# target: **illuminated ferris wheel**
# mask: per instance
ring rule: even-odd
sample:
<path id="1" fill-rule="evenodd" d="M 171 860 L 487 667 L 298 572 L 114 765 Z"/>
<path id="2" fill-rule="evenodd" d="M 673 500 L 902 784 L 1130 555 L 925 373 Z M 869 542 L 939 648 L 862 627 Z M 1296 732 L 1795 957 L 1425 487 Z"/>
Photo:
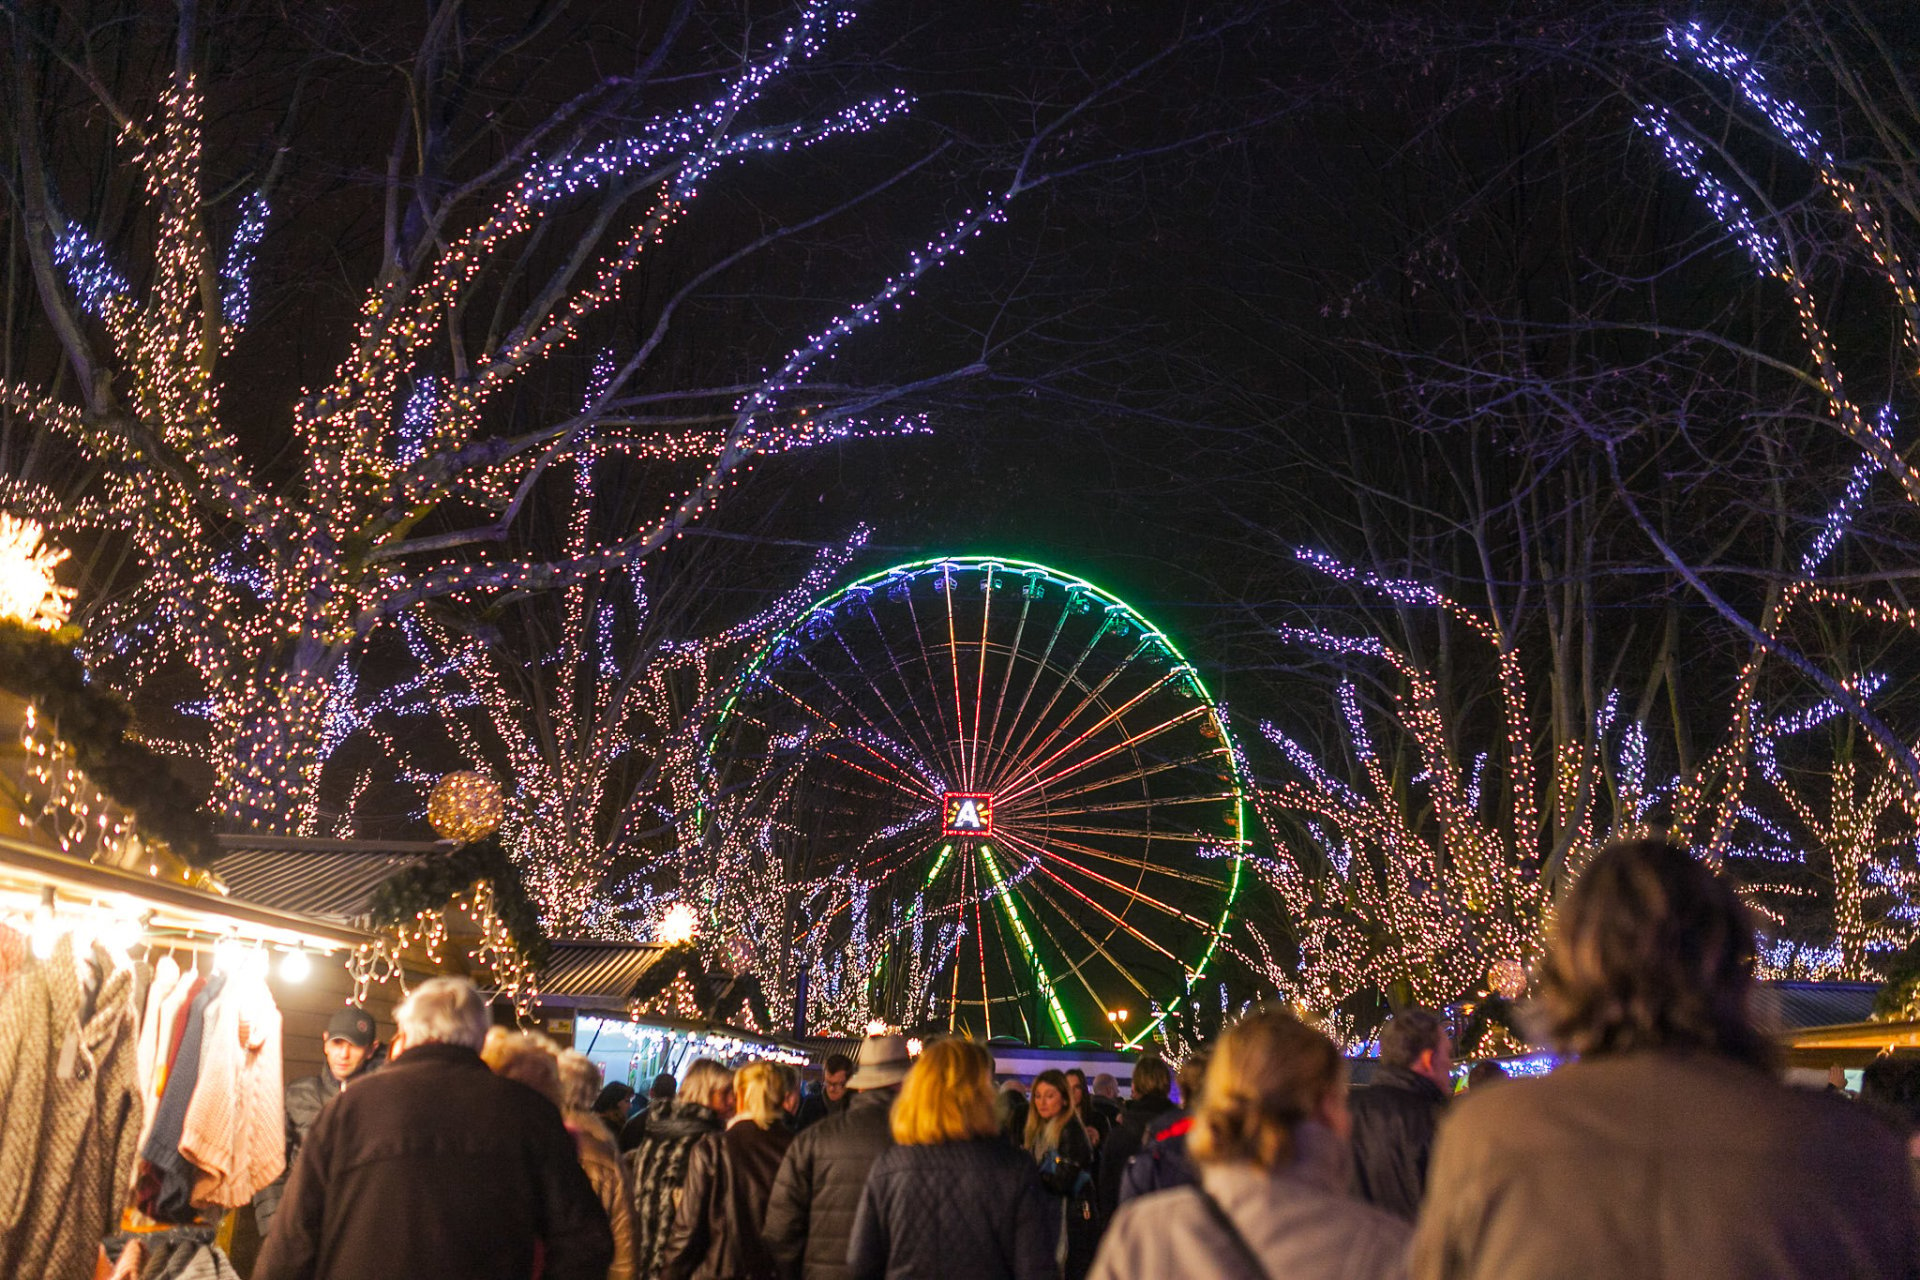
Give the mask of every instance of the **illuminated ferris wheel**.
<path id="1" fill-rule="evenodd" d="M 785 899 L 775 918 L 781 964 L 804 1005 L 809 977 L 820 1000 L 825 956 L 859 956 L 838 994 L 842 1016 L 1046 1043 L 1143 1040 L 1192 990 L 1215 956 L 1239 887 L 1245 818 L 1244 789 L 1223 721 L 1196 672 L 1168 639 L 1125 603 L 1088 583 L 1033 563 L 961 556 L 905 565 L 866 577 L 818 601 L 752 659 L 726 705 L 709 757 L 729 837 Z"/>

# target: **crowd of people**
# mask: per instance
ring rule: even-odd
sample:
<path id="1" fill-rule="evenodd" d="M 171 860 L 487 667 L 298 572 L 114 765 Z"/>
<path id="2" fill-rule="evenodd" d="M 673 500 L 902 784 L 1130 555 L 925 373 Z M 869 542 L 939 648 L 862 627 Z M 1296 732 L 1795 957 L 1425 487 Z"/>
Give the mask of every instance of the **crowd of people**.
<path id="1" fill-rule="evenodd" d="M 1284 1009 L 1253 1010 L 1173 1071 L 1155 1056 L 1137 1060 L 1125 1100 L 1114 1077 L 1055 1071 L 996 1085 L 992 1055 L 966 1038 L 935 1039 L 914 1057 L 901 1035 L 868 1036 L 855 1060 L 828 1058 L 819 1090 L 803 1096 L 793 1068 L 759 1060 L 735 1070 L 709 1059 L 654 1081 L 645 1099 L 602 1081 L 596 1064 L 541 1037 L 490 1027 L 479 994 L 458 978 L 426 982 L 399 1009 L 390 1063 L 365 1072 L 371 1025 L 346 1016 L 331 1027 L 320 1105 L 289 1112 L 297 1151 L 255 1275 L 264 1280 L 397 1276 L 470 1280 L 890 1280 L 952 1276 L 999 1280 L 1147 1280 L 1191 1276 L 1520 1280 L 1533 1277 L 1920 1277 L 1913 1124 L 1920 1116 L 1920 1073 L 1889 1059 L 1868 1072 L 1867 1102 L 1789 1087 L 1752 1016 L 1754 937 L 1744 905 L 1724 880 L 1684 850 L 1658 840 L 1603 849 L 1559 904 L 1539 976 L 1539 1011 L 1564 1064 L 1538 1080 L 1476 1069 L 1464 1097 L 1454 1094 L 1451 1032 L 1435 1012 L 1404 1008 L 1383 1029 L 1370 1082 L 1350 1091 L 1345 1057 L 1320 1028 Z"/>

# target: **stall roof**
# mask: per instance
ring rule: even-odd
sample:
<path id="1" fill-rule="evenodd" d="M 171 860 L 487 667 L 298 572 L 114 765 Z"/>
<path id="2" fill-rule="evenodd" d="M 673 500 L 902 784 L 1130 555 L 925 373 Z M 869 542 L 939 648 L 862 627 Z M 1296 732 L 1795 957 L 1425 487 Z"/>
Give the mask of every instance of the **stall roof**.
<path id="1" fill-rule="evenodd" d="M 234 898 L 279 910 L 360 926 L 368 916 L 374 889 L 381 883 L 425 858 L 443 856 L 455 846 L 443 843 L 313 839 L 298 837 L 242 835 L 219 837 L 223 852 L 211 868 Z"/>
<path id="2" fill-rule="evenodd" d="M 661 944 L 573 940 L 553 942 L 538 979 L 541 1004 L 585 1006 L 604 1005 L 617 1009 L 633 996 L 641 980 L 674 949 Z"/>

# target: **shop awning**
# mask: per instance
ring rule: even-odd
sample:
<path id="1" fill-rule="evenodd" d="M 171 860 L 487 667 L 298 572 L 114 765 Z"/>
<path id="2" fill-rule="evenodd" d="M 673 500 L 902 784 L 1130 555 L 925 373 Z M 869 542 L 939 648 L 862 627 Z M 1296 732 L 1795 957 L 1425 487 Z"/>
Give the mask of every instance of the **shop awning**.
<path id="1" fill-rule="evenodd" d="M 643 979 L 658 965 L 668 960 L 674 949 L 661 944 L 588 941 L 553 941 L 548 959 L 539 972 L 538 981 L 541 1005 L 602 1008 L 617 1012 L 636 995 Z"/>
<path id="2" fill-rule="evenodd" d="M 211 866 L 233 897 L 272 908 L 364 928 L 377 885 L 424 859 L 445 855 L 454 845 L 432 842 L 339 840 L 253 835 L 219 837 L 222 854 Z"/>

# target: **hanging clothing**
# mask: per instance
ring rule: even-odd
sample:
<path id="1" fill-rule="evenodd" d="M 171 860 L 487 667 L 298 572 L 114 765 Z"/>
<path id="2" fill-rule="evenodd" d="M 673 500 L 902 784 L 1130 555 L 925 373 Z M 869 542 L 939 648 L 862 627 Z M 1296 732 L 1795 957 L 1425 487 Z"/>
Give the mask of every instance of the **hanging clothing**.
<path id="1" fill-rule="evenodd" d="M 59 938 L 47 963 L 29 962 L 0 999 L 0 1094 L 7 1102 L 0 1136 L 0 1275 L 57 1280 L 89 1280 L 101 1239 L 112 1227 L 136 1148 L 140 1111 L 135 1089 L 136 1023 L 131 969 L 114 966 L 98 948 L 92 958 L 100 975 L 97 991 L 83 989 L 70 934 Z M 37 1023 L 43 1034 L 25 1041 Z"/>
<path id="2" fill-rule="evenodd" d="M 143 1101 L 143 1139 L 157 1099 L 156 1073 L 164 1070 L 163 1044 L 169 1037 L 163 1032 L 164 1010 L 169 1006 L 169 999 L 182 981 L 181 970 L 172 956 L 167 954 L 156 963 L 143 1008 L 136 1053 L 136 1079 Z"/>
<path id="3" fill-rule="evenodd" d="M 173 1058 L 153 1124 L 140 1153 L 148 1168 L 143 1168 L 135 1196 L 141 1210 L 159 1222 L 183 1222 L 193 1217 L 192 1192 L 198 1174 L 179 1150 L 180 1135 L 199 1075 L 208 1006 L 217 998 L 228 980 L 225 974 L 216 971 L 190 1003 L 178 1050 Z"/>
<path id="4" fill-rule="evenodd" d="M 285 1167 L 285 1123 L 281 1060 L 281 1016 L 262 977 L 242 977 L 229 981 L 208 1010 L 197 1081 L 183 1120 L 178 1152 L 201 1171 L 192 1188 L 193 1205 L 236 1208 L 249 1202 L 257 1190 L 273 1181 Z"/>

